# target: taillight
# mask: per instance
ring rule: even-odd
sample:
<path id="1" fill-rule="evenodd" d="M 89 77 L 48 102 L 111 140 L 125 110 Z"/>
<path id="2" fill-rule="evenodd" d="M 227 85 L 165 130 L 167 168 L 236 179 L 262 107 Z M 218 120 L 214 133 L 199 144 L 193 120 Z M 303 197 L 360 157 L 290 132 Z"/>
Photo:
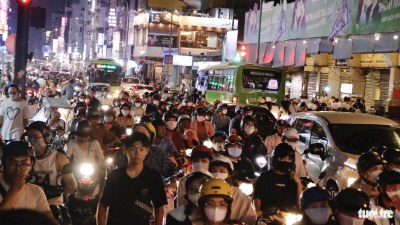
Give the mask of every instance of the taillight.
<path id="1" fill-rule="evenodd" d="M 237 103 L 238 101 L 238 97 L 236 96 L 234 96 L 232 100 L 232 103 Z"/>

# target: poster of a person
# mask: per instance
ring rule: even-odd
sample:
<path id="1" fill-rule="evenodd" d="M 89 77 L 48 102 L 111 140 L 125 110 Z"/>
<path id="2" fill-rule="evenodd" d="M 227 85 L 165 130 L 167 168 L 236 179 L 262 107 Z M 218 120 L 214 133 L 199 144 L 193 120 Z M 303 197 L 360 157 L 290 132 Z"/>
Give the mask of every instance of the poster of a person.
<path id="1" fill-rule="evenodd" d="M 379 22 L 381 17 L 378 0 L 359 0 L 357 18 L 357 26 L 364 25 L 375 22 Z"/>
<path id="2" fill-rule="evenodd" d="M 258 5 L 259 4 L 255 3 L 252 10 L 251 8 L 248 13 L 248 18 L 247 31 L 247 35 L 250 36 L 255 32 L 257 31 L 257 17 Z"/>
<path id="3" fill-rule="evenodd" d="M 305 11 L 305 6 L 306 0 L 296 0 L 295 3 L 293 12 L 291 29 L 294 30 L 303 30 L 306 28 Z"/>

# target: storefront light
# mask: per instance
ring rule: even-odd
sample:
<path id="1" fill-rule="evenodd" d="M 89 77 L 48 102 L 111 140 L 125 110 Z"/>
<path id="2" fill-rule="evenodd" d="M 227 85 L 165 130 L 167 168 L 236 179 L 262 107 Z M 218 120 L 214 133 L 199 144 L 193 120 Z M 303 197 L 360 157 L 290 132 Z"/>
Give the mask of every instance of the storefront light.
<path id="1" fill-rule="evenodd" d="M 330 91 L 330 87 L 325 87 L 324 90 L 325 92 L 329 92 Z"/>
<path id="2" fill-rule="evenodd" d="M 377 33 L 375 35 L 375 40 L 378 41 L 379 41 L 380 37 L 380 35 L 381 34 Z"/>
<path id="3" fill-rule="evenodd" d="M 302 43 L 305 44 L 308 42 L 305 40 L 304 39 Z"/>
<path id="4" fill-rule="evenodd" d="M 398 35 L 394 35 L 393 38 L 394 40 L 398 40 Z"/>

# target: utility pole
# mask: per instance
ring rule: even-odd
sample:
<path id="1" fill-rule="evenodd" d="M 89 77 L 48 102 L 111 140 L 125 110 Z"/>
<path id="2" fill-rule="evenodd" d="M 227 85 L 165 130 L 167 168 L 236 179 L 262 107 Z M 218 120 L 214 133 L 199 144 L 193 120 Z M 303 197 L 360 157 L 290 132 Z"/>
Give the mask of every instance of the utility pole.
<path id="1" fill-rule="evenodd" d="M 259 14 L 258 33 L 257 50 L 257 55 L 256 64 L 259 64 L 260 62 L 260 47 L 261 35 L 261 31 L 262 25 L 261 27 L 262 19 L 262 8 L 263 0 L 260 0 L 259 3 Z"/>
<path id="2" fill-rule="evenodd" d="M 19 72 L 22 71 L 22 76 L 21 83 L 19 83 L 22 87 L 22 95 L 26 94 L 25 93 L 26 75 L 26 71 L 28 52 L 29 28 L 30 14 L 31 4 L 31 0 L 17 0 L 18 9 L 17 26 L 17 30 L 15 48 L 15 53 L 14 76 L 14 83 L 18 83 Z"/>

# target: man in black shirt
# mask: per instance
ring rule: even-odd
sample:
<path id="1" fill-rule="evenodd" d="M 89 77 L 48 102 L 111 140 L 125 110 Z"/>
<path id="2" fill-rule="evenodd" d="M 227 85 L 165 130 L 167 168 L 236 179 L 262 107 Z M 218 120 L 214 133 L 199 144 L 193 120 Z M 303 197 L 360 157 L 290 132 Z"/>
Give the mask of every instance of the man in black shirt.
<path id="1" fill-rule="evenodd" d="M 162 178 L 158 172 L 144 167 L 143 162 L 146 156 L 149 153 L 150 141 L 145 134 L 135 132 L 124 140 L 123 149 L 128 158 L 128 163 L 127 167 L 122 167 L 115 170 L 110 173 L 106 181 L 102 195 L 98 206 L 97 219 L 97 225 L 149 225 L 154 208 L 155 216 L 155 225 L 162 225 L 163 215 L 163 205 L 167 205 L 167 201 Z M 106 219 L 107 209 L 109 209 L 108 215 L 108 219 Z"/>
<path id="2" fill-rule="evenodd" d="M 293 148 L 288 143 L 280 143 L 272 150 L 272 169 L 265 172 L 259 177 L 255 185 L 254 199 L 257 216 L 261 215 L 263 211 L 271 207 L 277 207 L 281 210 L 285 211 L 298 208 L 298 201 L 303 188 L 301 181 L 295 172 L 295 153 Z"/>

